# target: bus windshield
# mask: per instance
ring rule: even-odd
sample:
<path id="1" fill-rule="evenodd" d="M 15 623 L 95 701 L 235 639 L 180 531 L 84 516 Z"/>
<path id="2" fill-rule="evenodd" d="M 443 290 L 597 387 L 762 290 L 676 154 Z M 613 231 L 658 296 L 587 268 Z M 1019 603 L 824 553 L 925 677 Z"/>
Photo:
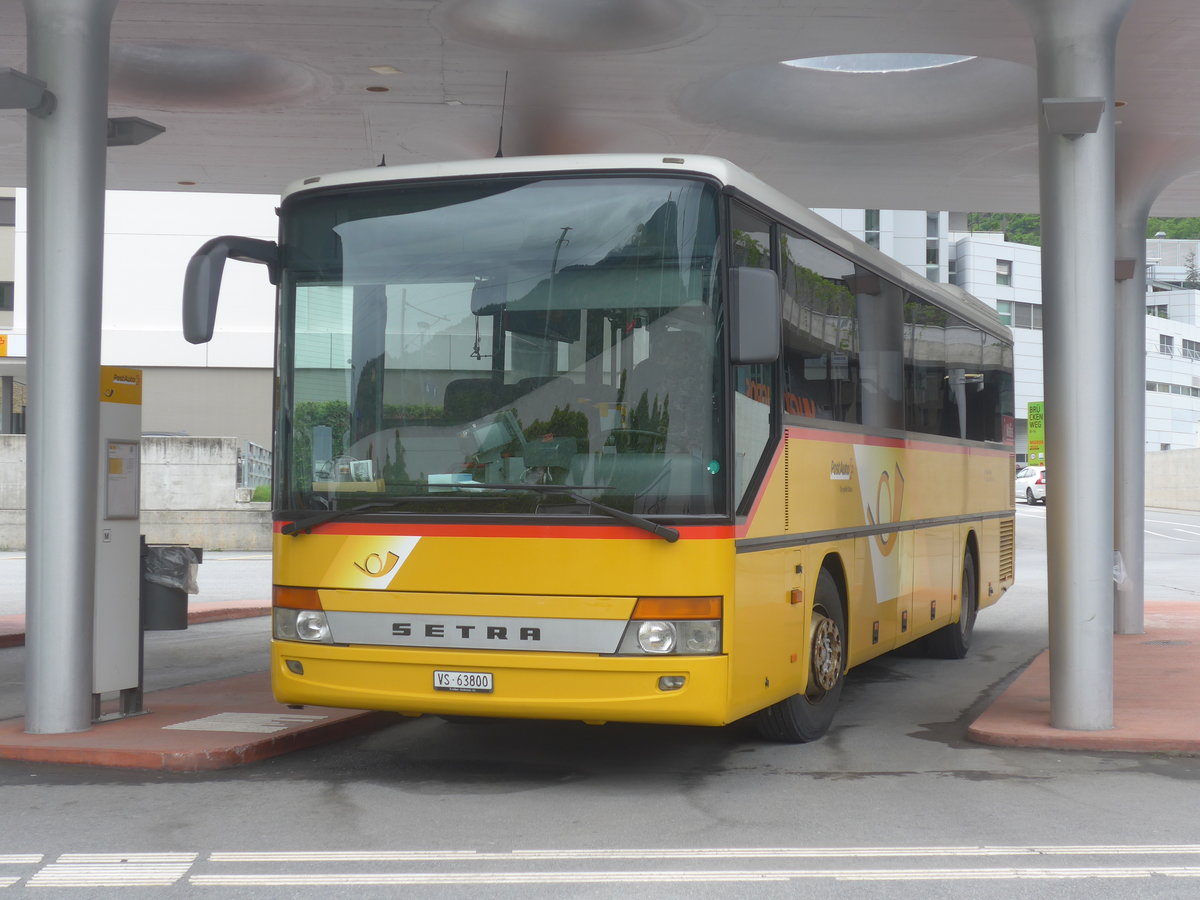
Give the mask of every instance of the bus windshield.
<path id="1" fill-rule="evenodd" d="M 390 507 L 423 514 L 585 514 L 593 511 L 580 497 L 643 516 L 726 515 L 723 371 L 716 187 L 698 179 L 658 175 L 590 176 L 497 178 L 373 185 L 297 195 L 284 206 L 275 506 L 291 511 Z M 562 485 L 562 490 L 532 490 L 522 485 Z"/>

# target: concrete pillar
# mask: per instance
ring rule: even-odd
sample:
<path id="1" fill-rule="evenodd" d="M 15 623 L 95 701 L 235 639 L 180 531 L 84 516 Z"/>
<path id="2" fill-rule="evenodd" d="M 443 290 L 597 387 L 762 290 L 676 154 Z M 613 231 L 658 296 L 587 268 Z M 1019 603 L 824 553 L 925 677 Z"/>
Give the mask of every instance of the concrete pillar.
<path id="1" fill-rule="evenodd" d="M 92 660 L 97 488 L 98 409 L 109 33 L 117 0 L 25 0 L 29 75 L 44 82 L 58 101 L 48 117 L 28 116 L 27 178 L 28 196 L 28 375 L 26 732 L 61 733 L 88 730 L 92 714 Z"/>
<path id="2" fill-rule="evenodd" d="M 1054 492 L 1047 508 L 1051 724 L 1063 729 L 1100 730 L 1113 727 L 1112 592 L 1114 503 L 1109 489 L 1114 473 L 1113 430 L 1115 329 L 1114 314 L 1114 157 L 1113 104 L 1116 36 L 1132 0 L 1014 0 L 1031 24 L 1037 50 L 1040 108 L 1039 131 L 1047 465 Z"/>

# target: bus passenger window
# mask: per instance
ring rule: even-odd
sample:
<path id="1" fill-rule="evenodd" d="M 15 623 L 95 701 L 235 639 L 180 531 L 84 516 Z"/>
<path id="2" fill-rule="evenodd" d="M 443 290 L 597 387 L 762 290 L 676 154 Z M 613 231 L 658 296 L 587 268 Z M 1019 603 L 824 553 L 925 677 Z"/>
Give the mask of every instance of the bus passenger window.
<path id="1" fill-rule="evenodd" d="M 931 434 L 949 433 L 943 427 L 952 421 L 957 425 L 957 409 L 949 407 L 946 336 L 949 314 L 925 300 L 910 294 L 905 299 L 905 330 L 904 347 L 906 398 L 905 402 L 907 427 L 911 430 Z"/>
<path id="2" fill-rule="evenodd" d="M 850 261 L 802 236 L 784 230 L 781 235 L 784 346 L 783 350 L 785 422 L 797 417 L 819 418 L 848 422 L 862 422 L 862 411 L 860 378 L 858 301 L 854 292 L 856 268 Z"/>

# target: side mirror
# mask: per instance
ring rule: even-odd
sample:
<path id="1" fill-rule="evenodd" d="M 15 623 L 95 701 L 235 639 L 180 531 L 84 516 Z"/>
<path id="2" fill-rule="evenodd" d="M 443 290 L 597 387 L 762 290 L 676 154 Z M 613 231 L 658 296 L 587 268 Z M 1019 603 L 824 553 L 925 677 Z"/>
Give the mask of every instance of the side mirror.
<path id="1" fill-rule="evenodd" d="M 185 274 L 183 292 L 183 330 L 185 339 L 194 344 L 206 343 L 212 339 L 223 271 L 227 258 L 267 265 L 271 284 L 279 284 L 279 248 L 275 242 L 236 236 L 221 236 L 208 241 L 190 258 Z"/>
<path id="2" fill-rule="evenodd" d="M 741 266 L 729 269 L 729 314 L 732 355 L 732 364 L 737 365 L 774 362 L 779 356 L 781 339 L 781 297 L 778 276 L 771 270 Z"/>

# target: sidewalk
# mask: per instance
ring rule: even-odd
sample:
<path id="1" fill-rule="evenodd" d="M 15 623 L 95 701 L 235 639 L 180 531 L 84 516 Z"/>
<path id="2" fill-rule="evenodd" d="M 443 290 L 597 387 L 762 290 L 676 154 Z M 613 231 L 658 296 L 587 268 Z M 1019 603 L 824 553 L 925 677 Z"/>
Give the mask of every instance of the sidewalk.
<path id="1" fill-rule="evenodd" d="M 270 603 L 193 602 L 188 604 L 188 625 L 217 621 L 264 616 L 270 613 Z M 23 646 L 25 642 L 25 615 L 0 615 L 0 648 L 19 646 Z"/>
<path id="2" fill-rule="evenodd" d="M 292 709 L 273 702 L 267 672 L 148 693 L 143 702 L 148 714 L 99 724 L 85 732 L 65 735 L 25 735 L 21 718 L 0 722 L 0 759 L 191 772 L 236 766 L 384 726 L 398 720 L 391 714 L 315 708 Z M 1184 602 L 1147 603 L 1145 635 L 1116 636 L 1114 643 L 1114 729 L 1090 732 L 1061 730 L 1050 727 L 1049 670 L 1048 652 L 1037 657 L 967 730 L 970 740 L 998 746 L 1067 750 L 1200 754 L 1200 604 Z M 196 604 L 194 622 L 267 614 L 266 607 Z M 15 625 L 8 616 L 0 625 L 18 643 L 23 641 L 23 621 Z"/>
<path id="3" fill-rule="evenodd" d="M 1145 635 L 1114 635 L 1114 729 L 1099 731 L 1073 731 L 1050 727 L 1049 652 L 1039 655 L 967 730 L 970 740 L 998 746 L 1042 748 L 1061 750 L 1125 751 L 1200 755 L 1200 604 L 1192 602 L 1159 602 L 1145 604 Z"/>
<path id="4" fill-rule="evenodd" d="M 0 759 L 183 772 L 213 770 L 249 763 L 382 727 L 397 720 L 393 714 L 309 707 L 295 709 L 276 703 L 271 694 L 269 674 L 265 672 L 146 693 L 143 704 L 145 714 L 99 723 L 87 731 L 72 734 L 34 735 L 24 733 L 24 719 L 0 720 Z M 190 603 L 187 621 L 192 624 L 269 615 L 269 603 Z M 24 616 L 0 616 L 0 648 L 24 645 Z"/>

